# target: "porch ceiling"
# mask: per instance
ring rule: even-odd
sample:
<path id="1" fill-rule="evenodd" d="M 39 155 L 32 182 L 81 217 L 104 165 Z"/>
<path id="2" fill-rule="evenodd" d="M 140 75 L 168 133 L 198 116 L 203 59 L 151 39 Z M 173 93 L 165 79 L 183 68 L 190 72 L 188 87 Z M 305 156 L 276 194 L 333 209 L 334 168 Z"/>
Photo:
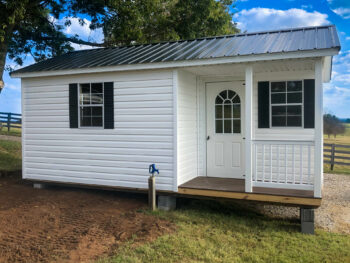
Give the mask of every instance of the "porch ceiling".
<path id="1" fill-rule="evenodd" d="M 253 66 L 254 73 L 275 72 L 298 71 L 314 71 L 315 59 L 309 58 L 311 59 L 290 59 L 286 60 L 266 61 L 262 61 L 249 64 Z M 246 63 L 236 63 L 234 64 L 229 64 L 213 65 L 203 66 L 189 67 L 183 69 L 188 71 L 198 76 L 227 76 L 244 77 L 245 73 Z"/>

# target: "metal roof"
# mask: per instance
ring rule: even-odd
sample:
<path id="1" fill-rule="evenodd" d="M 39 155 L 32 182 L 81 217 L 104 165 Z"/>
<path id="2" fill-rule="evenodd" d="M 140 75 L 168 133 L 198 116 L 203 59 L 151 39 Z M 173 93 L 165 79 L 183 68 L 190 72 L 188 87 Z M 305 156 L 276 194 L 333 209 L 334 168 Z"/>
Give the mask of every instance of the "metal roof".
<path id="1" fill-rule="evenodd" d="M 336 29 L 334 25 L 309 27 L 249 33 L 203 38 L 188 40 L 119 47 L 103 48 L 75 51 L 34 64 L 12 72 L 13 73 L 22 73 L 89 68 L 113 66 L 146 63 L 179 61 L 194 60 L 228 57 L 275 53 L 329 49 L 340 49 L 340 44 Z"/>

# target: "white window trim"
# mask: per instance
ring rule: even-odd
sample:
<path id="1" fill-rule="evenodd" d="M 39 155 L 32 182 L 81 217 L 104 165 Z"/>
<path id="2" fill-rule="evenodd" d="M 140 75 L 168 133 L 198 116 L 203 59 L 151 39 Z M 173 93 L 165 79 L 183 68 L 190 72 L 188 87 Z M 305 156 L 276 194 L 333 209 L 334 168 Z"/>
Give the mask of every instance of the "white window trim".
<path id="1" fill-rule="evenodd" d="M 270 128 L 275 129 L 304 129 L 304 80 L 279 80 L 269 81 L 269 116 Z M 287 90 L 287 82 L 291 82 L 294 81 L 301 81 L 302 85 L 302 91 L 301 89 L 302 97 L 302 102 L 300 103 L 287 103 L 287 100 L 285 104 L 272 104 L 272 100 L 271 83 L 274 82 L 285 82 L 286 84 L 286 92 L 278 92 L 281 93 L 288 93 Z M 274 106 L 301 106 L 301 126 L 273 126 L 272 123 L 272 107 Z"/>
<path id="2" fill-rule="evenodd" d="M 105 102 L 104 99 L 105 93 L 104 86 L 104 82 L 86 82 L 82 83 L 78 83 L 78 99 L 78 128 L 81 129 L 104 129 L 104 106 Z M 101 104 L 91 104 L 86 107 L 101 107 L 102 104 L 102 126 L 81 126 L 80 112 L 80 108 L 85 105 L 81 105 L 80 102 L 80 93 L 81 95 L 80 89 L 80 85 L 85 84 L 90 84 L 90 95 L 91 93 L 91 84 L 95 83 L 102 83 L 102 89 L 103 99 L 103 103 Z"/>

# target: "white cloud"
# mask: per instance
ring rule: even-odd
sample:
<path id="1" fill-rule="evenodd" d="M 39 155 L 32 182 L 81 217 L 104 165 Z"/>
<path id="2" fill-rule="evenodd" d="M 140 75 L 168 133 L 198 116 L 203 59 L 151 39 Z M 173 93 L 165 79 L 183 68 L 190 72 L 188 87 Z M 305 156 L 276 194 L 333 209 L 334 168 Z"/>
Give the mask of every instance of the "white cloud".
<path id="1" fill-rule="evenodd" d="M 70 17 L 64 18 L 57 20 L 56 20 L 51 16 L 50 18 L 55 24 L 64 26 L 64 28 L 63 32 L 69 36 L 73 36 L 78 35 L 79 38 L 86 41 L 94 42 L 99 43 L 103 42 L 104 37 L 103 32 L 101 28 L 94 30 L 90 30 L 91 21 L 85 18 L 83 19 L 84 23 L 83 25 L 80 24 L 78 18 Z M 94 48 L 94 47 L 86 45 L 81 45 L 73 43 L 71 43 L 71 46 L 76 50 L 89 49 Z M 70 20 L 71 21 L 71 25 L 69 26 L 65 26 L 64 24 L 66 20 Z"/>
<path id="2" fill-rule="evenodd" d="M 350 40 L 350 37 L 346 37 L 346 40 Z"/>
<path id="3" fill-rule="evenodd" d="M 350 17 L 350 8 L 346 8 L 340 7 L 339 8 L 333 9 L 331 10 L 335 13 L 345 19 L 349 19 Z"/>
<path id="4" fill-rule="evenodd" d="M 235 14 L 234 19 L 238 24 L 239 28 L 243 31 L 250 31 L 271 30 L 283 28 L 297 27 L 314 26 L 329 24 L 328 18 L 328 14 L 323 14 L 316 11 L 310 12 L 302 9 L 298 9 L 294 8 L 286 10 L 281 10 L 266 8 L 262 8 L 254 8 L 247 10 L 245 9 Z"/>

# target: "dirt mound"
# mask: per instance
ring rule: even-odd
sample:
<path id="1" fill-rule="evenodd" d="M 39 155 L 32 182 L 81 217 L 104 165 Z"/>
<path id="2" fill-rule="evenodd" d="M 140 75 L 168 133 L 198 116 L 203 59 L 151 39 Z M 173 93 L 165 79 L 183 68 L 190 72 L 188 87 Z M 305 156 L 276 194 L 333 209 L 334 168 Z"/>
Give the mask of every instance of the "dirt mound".
<path id="1" fill-rule="evenodd" d="M 133 238 L 137 242 L 153 240 L 160 235 L 174 231 L 174 226 L 168 222 L 146 214 L 138 210 L 146 208 L 146 196 L 122 194 L 113 192 L 64 188 L 33 189 L 31 185 L 23 183 L 18 179 L 0 178 L 0 262 L 88 262 L 96 259 L 101 256 L 110 255 L 121 243 Z"/>

